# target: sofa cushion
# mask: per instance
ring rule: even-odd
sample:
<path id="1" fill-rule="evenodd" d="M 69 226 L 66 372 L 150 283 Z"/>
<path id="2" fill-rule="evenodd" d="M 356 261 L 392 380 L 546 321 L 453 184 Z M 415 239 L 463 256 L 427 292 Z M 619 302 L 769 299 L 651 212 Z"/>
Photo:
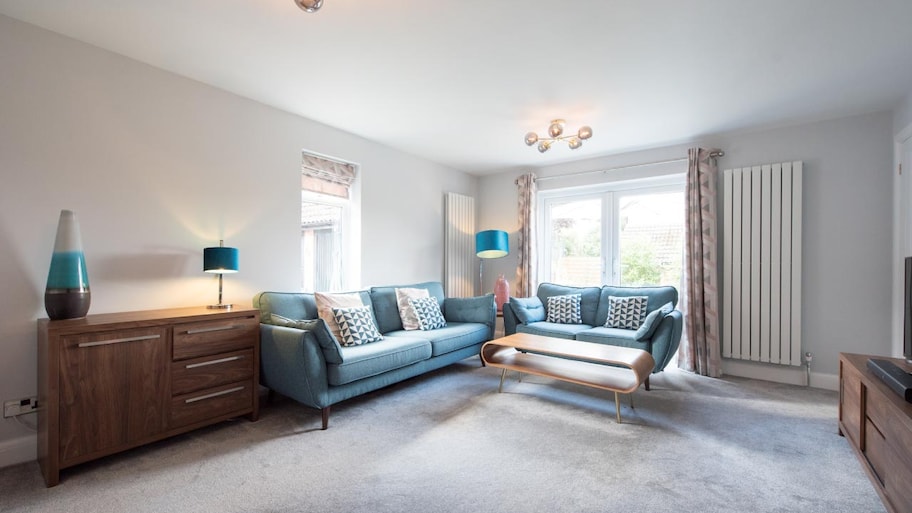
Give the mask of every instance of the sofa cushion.
<path id="1" fill-rule="evenodd" d="M 449 322 L 446 327 L 429 331 L 416 332 L 400 330 L 386 333 L 386 338 L 420 337 L 429 341 L 432 348 L 432 356 L 437 356 L 477 344 L 481 344 L 487 340 L 490 332 L 487 325 L 479 323 L 467 323 Z"/>
<path id="2" fill-rule="evenodd" d="M 403 326 L 399 311 L 395 290 L 399 288 L 415 288 L 427 290 L 430 297 L 436 297 L 439 303 L 443 305 L 444 299 L 443 288 L 441 282 L 425 282 L 416 284 L 378 287 L 371 287 L 370 292 L 370 300 L 373 307 L 378 329 L 383 335 L 391 331 L 402 330 Z M 442 313 L 446 316 L 445 307 Z"/>
<path id="3" fill-rule="evenodd" d="M 360 345 L 378 341 L 383 339 L 382 335 L 378 331 L 374 322 L 371 307 L 367 306 L 362 306 L 358 307 L 354 307 L 332 308 L 333 315 L 339 326 L 341 338 L 340 343 L 344 346 Z"/>
<path id="4" fill-rule="evenodd" d="M 420 338 L 408 337 L 386 337 L 382 340 L 374 343 L 340 348 L 344 359 L 341 364 L 327 364 L 327 378 L 330 385 L 336 386 L 341 385 L 410 365 L 430 358 L 431 354 L 430 342 Z"/>
<path id="5" fill-rule="evenodd" d="M 546 318 L 546 311 L 541 299 L 537 296 L 533 296 L 528 298 L 522 298 L 510 297 L 509 303 L 518 321 L 525 325 L 534 322 L 544 321 Z"/>
<path id="6" fill-rule="evenodd" d="M 566 324 L 578 324 L 582 323 L 580 311 L 581 294 L 571 294 L 559 296 L 549 296 L 547 302 L 547 322 Z"/>
<path id="7" fill-rule="evenodd" d="M 442 314 L 436 298 L 426 297 L 427 298 L 409 299 L 410 306 L 412 306 L 418 320 L 420 329 L 426 331 L 438 329 L 446 327 L 447 323 Z"/>
<path id="8" fill-rule="evenodd" d="M 647 303 L 648 297 L 644 296 L 634 296 L 624 297 L 608 296 L 609 310 L 607 319 L 604 327 L 628 329 L 636 330 L 642 325 L 647 315 Z"/>
<path id="9" fill-rule="evenodd" d="M 677 305 L 678 299 L 678 292 L 674 287 L 668 286 L 644 287 L 623 287 L 611 286 L 605 285 L 601 289 L 596 321 L 591 324 L 598 326 L 604 326 L 607 321 L 609 306 L 608 297 L 613 296 L 618 297 L 645 296 L 648 298 L 647 303 L 647 314 L 668 302 L 672 302 L 673 305 Z"/>
<path id="10" fill-rule="evenodd" d="M 326 323 L 332 334 L 341 342 L 343 342 L 343 338 L 340 333 L 340 328 L 333 312 L 333 308 L 350 307 L 357 307 L 365 305 L 359 293 L 333 293 L 315 292 L 315 299 L 319 318 L 323 319 Z"/>
<path id="11" fill-rule="evenodd" d="M 616 328 L 594 327 L 577 333 L 576 340 L 588 342 L 592 342 L 627 347 L 635 348 L 649 351 L 649 341 L 638 341 L 634 338 L 636 331 Z"/>
<path id="12" fill-rule="evenodd" d="M 596 325 L 596 315 L 598 310 L 601 291 L 601 287 L 579 287 L 565 286 L 549 283 L 541 283 L 538 288 L 537 295 L 544 305 L 547 305 L 547 298 L 553 296 L 576 294 L 581 294 L 580 312 L 581 318 L 583 324 Z M 604 324 L 604 320 L 599 325 Z"/>
<path id="13" fill-rule="evenodd" d="M 576 334 L 582 331 L 592 329 L 592 325 L 582 324 L 563 324 L 544 321 L 531 323 L 527 325 L 517 325 L 517 332 L 567 339 L 574 339 Z"/>
<path id="14" fill-rule="evenodd" d="M 397 305 L 403 329 L 408 330 L 416 330 L 420 328 L 419 321 L 414 309 L 410 303 L 410 299 L 428 298 L 429 294 L 427 289 L 413 288 L 395 288 L 395 293 L 397 301 Z"/>
<path id="15" fill-rule="evenodd" d="M 293 320 L 273 313 L 264 318 L 260 318 L 263 323 L 295 328 L 312 332 L 317 340 L 325 359 L 329 363 L 342 363 L 341 346 L 329 330 L 325 322 L 321 319 L 311 319 Z"/>
<path id="16" fill-rule="evenodd" d="M 647 315 L 642 325 L 637 330 L 634 336 L 635 340 L 640 341 L 650 339 L 658 327 L 665 315 L 666 315 L 675 309 L 670 301 L 658 309 L 654 310 Z"/>

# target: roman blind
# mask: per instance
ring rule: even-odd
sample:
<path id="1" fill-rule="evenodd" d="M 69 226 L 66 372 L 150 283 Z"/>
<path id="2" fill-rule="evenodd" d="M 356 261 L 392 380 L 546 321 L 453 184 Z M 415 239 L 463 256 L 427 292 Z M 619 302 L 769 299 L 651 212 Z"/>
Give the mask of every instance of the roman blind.
<path id="1" fill-rule="evenodd" d="M 302 189 L 310 191 L 349 199 L 350 187 L 355 182 L 356 172 L 355 166 L 350 163 L 334 160 L 304 152 L 302 160 Z"/>

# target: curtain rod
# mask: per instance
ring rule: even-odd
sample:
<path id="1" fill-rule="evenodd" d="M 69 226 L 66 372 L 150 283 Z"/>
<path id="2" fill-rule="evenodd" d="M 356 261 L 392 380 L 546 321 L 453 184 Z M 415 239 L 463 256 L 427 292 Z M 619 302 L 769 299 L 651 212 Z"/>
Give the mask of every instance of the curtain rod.
<path id="1" fill-rule="evenodd" d="M 556 179 L 560 179 L 597 174 L 601 174 L 619 170 L 658 165 L 672 163 L 688 161 L 688 158 L 679 158 L 673 159 L 615 167 L 601 170 L 581 172 L 562 175 L 538 178 L 534 178 L 536 182 L 546 181 Z M 724 151 L 720 151 L 711 152 L 710 157 L 721 157 L 725 155 Z M 518 185 L 518 179 L 513 182 Z"/>

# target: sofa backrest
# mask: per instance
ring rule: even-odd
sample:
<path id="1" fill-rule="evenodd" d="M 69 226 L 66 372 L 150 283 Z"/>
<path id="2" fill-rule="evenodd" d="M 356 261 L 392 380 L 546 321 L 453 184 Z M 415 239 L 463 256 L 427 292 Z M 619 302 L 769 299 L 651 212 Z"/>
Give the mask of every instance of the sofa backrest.
<path id="1" fill-rule="evenodd" d="M 538 288 L 537 295 L 544 306 L 547 314 L 548 301 L 547 298 L 553 296 L 576 294 L 581 294 L 581 319 L 584 324 L 595 325 L 598 311 L 601 287 L 578 287 L 559 285 L 551 283 L 541 283 Z"/>
<path id="2" fill-rule="evenodd" d="M 395 292 L 395 288 L 413 288 L 426 289 L 431 297 L 436 297 L 444 315 L 444 292 L 441 282 L 426 282 L 414 284 L 391 286 L 373 287 L 369 290 L 379 331 L 385 333 L 403 329 Z"/>
<path id="3" fill-rule="evenodd" d="M 639 287 L 626 287 L 610 286 L 606 285 L 601 288 L 598 310 L 595 321 L 595 325 L 600 326 L 604 325 L 607 320 L 609 305 L 608 296 L 618 297 L 647 296 L 647 313 L 657 309 L 670 301 L 676 307 L 678 300 L 678 292 L 676 288 L 671 286 Z"/>
<path id="4" fill-rule="evenodd" d="M 313 319 L 319 318 L 314 295 L 314 293 L 266 292 L 257 293 L 253 299 L 253 307 L 259 309 L 262 323 L 270 323 L 268 316 L 273 313 L 292 320 Z M 371 306 L 371 297 L 368 291 L 357 291 L 361 297 L 363 304 Z"/>

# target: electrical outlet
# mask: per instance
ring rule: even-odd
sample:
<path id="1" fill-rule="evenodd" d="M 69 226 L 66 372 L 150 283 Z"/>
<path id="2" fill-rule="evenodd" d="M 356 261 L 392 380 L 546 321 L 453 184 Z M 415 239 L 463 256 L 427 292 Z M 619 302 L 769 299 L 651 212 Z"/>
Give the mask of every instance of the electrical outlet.
<path id="1" fill-rule="evenodd" d="M 11 400 L 4 402 L 4 412 L 3 417 L 6 418 L 25 414 L 33 412 L 37 409 L 37 397 L 31 397 L 15 400 Z"/>

